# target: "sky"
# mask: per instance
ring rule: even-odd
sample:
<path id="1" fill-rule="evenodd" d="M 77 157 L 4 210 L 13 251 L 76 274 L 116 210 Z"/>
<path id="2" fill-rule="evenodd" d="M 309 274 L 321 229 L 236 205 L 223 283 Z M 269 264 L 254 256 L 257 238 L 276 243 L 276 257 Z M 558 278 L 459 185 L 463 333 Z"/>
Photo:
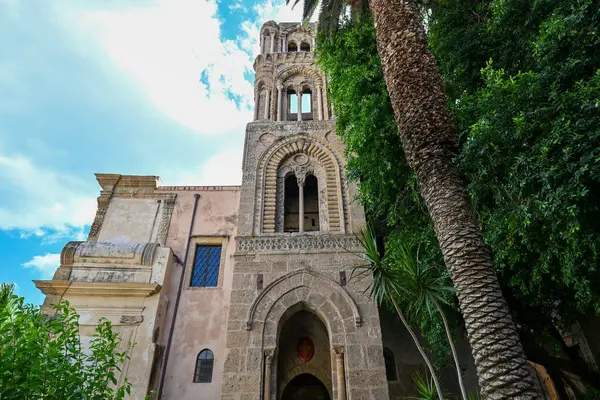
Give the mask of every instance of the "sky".
<path id="1" fill-rule="evenodd" d="M 96 211 L 96 198 L 100 191 L 94 172 L 161 176 L 162 185 L 223 185 L 240 184 L 244 127 L 253 117 L 253 61 L 258 51 L 259 28 L 265 21 L 291 22 L 300 20 L 301 6 L 293 10 L 280 0 L 0 0 L 0 282 L 14 283 L 18 294 L 31 303 L 42 304 L 43 296 L 31 282 L 35 279 L 50 279 L 58 266 L 61 248 L 70 240 L 85 240 Z"/>

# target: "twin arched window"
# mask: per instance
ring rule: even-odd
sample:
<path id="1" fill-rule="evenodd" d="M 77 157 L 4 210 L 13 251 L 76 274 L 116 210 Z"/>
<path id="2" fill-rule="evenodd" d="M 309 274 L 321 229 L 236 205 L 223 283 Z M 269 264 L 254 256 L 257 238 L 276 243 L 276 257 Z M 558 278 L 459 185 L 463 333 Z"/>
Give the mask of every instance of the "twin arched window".
<path id="1" fill-rule="evenodd" d="M 208 349 L 204 349 L 199 353 L 197 357 L 193 383 L 209 383 L 212 381 L 212 377 L 214 364 L 214 356 L 212 351 Z"/>

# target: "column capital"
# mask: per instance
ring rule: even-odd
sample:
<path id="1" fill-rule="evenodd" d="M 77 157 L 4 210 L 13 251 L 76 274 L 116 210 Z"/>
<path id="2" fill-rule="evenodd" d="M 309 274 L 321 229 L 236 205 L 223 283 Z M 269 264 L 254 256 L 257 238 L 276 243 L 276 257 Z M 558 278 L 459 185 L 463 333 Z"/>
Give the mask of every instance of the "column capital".
<path id="1" fill-rule="evenodd" d="M 269 364 L 272 362 L 275 354 L 275 349 L 267 349 L 265 350 L 264 351 L 265 361 Z"/>
<path id="2" fill-rule="evenodd" d="M 344 353 L 344 346 L 334 346 L 331 351 L 333 351 L 332 352 L 338 360 L 343 359 Z"/>
<path id="3" fill-rule="evenodd" d="M 283 87 L 284 87 L 282 82 L 278 81 L 276 84 L 276 88 L 281 91 L 282 89 L 283 91 Z"/>

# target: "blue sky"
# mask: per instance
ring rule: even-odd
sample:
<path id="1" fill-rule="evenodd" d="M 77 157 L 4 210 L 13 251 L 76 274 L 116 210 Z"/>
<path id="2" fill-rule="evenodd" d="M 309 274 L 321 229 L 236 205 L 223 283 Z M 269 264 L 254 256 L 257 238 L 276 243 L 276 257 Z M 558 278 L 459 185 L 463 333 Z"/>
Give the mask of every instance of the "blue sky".
<path id="1" fill-rule="evenodd" d="M 58 266 L 60 250 L 68 240 L 84 240 L 94 216 L 99 190 L 93 172 L 159 175 L 165 185 L 240 184 L 241 158 L 245 125 L 252 117 L 253 76 L 252 63 L 258 51 L 258 33 L 261 24 L 267 20 L 298 21 L 300 9 L 292 10 L 279 0 L 84 0 L 0 0 L 0 282 L 15 282 L 18 292 L 29 302 L 40 304 L 44 298 L 31 283 L 32 279 L 49 279 Z"/>

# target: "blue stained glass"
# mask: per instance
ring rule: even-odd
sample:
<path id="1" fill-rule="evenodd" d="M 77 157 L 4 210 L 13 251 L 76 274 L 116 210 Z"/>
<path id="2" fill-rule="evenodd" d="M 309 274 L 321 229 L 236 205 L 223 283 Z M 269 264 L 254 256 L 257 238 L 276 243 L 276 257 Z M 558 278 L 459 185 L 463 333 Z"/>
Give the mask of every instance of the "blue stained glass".
<path id="1" fill-rule="evenodd" d="M 190 286 L 195 287 L 216 287 L 218 283 L 221 251 L 221 246 L 197 246 L 196 251 Z"/>

